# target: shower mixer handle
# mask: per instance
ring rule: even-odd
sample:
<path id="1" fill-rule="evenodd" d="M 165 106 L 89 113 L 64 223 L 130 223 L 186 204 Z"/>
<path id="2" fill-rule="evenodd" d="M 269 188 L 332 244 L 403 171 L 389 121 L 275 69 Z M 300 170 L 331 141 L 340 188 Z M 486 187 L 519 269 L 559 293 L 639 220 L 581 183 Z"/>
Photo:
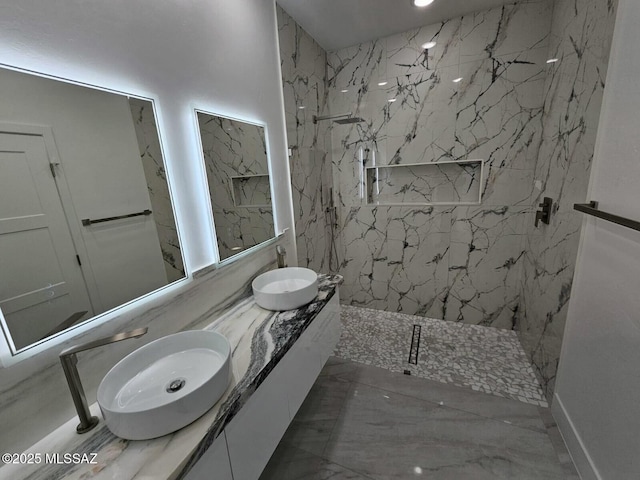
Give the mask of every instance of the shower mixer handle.
<path id="1" fill-rule="evenodd" d="M 553 202 L 550 197 L 544 197 L 543 202 L 539 204 L 540 210 L 536 211 L 535 220 L 535 224 L 534 222 L 535 227 L 538 227 L 539 220 L 543 222 L 543 223 L 548 225 L 550 222 L 551 213 Z"/>

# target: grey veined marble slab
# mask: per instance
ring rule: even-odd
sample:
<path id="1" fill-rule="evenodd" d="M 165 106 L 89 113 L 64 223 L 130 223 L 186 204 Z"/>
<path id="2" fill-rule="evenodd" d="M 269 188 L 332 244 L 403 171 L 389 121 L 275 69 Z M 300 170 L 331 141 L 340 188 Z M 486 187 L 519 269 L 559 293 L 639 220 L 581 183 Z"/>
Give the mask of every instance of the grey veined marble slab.
<path id="1" fill-rule="evenodd" d="M 73 418 L 32 447 L 26 452 L 41 453 L 44 459 L 45 453 L 96 453 L 95 463 L 75 465 L 43 462 L 31 465 L 6 465 L 0 469 L 0 480 L 89 479 L 181 479 L 200 458 L 314 319 L 334 295 L 342 280 L 340 276 L 319 275 L 319 294 L 314 301 L 300 309 L 283 312 L 271 312 L 258 307 L 251 296 L 239 302 L 220 318 L 211 318 L 212 323 L 206 328 L 225 334 L 232 346 L 232 379 L 229 387 L 217 404 L 192 424 L 174 433 L 153 440 L 127 441 L 114 436 L 103 422 L 93 431 L 81 436 L 75 433 L 77 419 Z M 100 415 L 98 407 L 95 403 L 91 408 L 94 415 Z"/>

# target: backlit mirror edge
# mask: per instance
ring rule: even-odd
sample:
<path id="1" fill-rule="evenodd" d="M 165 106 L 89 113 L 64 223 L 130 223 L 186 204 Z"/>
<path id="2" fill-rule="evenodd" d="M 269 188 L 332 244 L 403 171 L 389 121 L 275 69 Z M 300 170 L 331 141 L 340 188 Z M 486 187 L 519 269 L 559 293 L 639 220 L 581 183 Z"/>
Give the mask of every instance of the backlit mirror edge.
<path id="1" fill-rule="evenodd" d="M 129 92 L 103 86 L 56 76 L 29 69 L 22 68 L 0 62 L 0 68 L 87 88 L 150 102 L 156 122 L 156 129 L 166 175 L 167 186 L 169 193 L 169 198 L 173 210 L 177 236 L 181 246 L 180 251 L 185 277 L 168 284 L 92 317 L 66 330 L 17 350 L 10 336 L 8 325 L 0 308 L 0 329 L 2 333 L 0 337 L 0 366 L 6 368 L 51 349 L 69 340 L 120 316 L 130 311 L 165 295 L 170 295 L 173 290 L 182 287 L 185 283 L 193 281 L 193 273 L 184 251 L 187 247 L 187 243 L 182 233 L 181 223 L 178 213 L 177 199 L 169 170 L 172 162 L 166 152 L 163 138 L 159 108 L 155 96 Z"/>
<path id="2" fill-rule="evenodd" d="M 210 239 L 214 254 L 214 260 L 212 264 L 204 266 L 200 271 L 204 270 L 216 265 L 220 262 L 220 254 L 217 239 L 217 235 L 215 222 L 213 214 L 213 208 L 209 196 L 209 192 L 208 179 L 206 169 L 206 165 L 203 152 L 203 147 L 198 117 L 199 112 L 205 113 L 207 112 L 194 107 L 192 110 L 193 114 L 192 115 L 194 129 L 193 129 L 197 146 L 198 146 L 199 160 L 198 166 L 201 173 L 200 178 L 203 190 L 206 194 L 206 199 L 205 204 L 209 220 L 211 235 Z"/>
<path id="3" fill-rule="evenodd" d="M 276 244 L 280 244 L 285 239 L 285 235 L 289 229 L 285 228 L 282 232 L 271 238 L 258 244 L 246 249 L 239 253 L 224 260 L 208 265 L 197 270 L 193 274 L 194 279 L 199 279 L 211 272 L 229 265 L 239 260 L 245 259 L 255 254 Z"/>
<path id="4" fill-rule="evenodd" d="M 108 322 L 122 316 L 135 309 L 140 308 L 164 296 L 170 295 L 173 291 L 183 287 L 185 283 L 193 281 L 192 274 L 139 297 L 133 299 L 128 302 L 89 319 L 64 331 L 28 346 L 13 353 L 6 334 L 6 326 L 4 317 L 0 310 L 0 322 L 2 326 L 3 335 L 0 344 L 0 362 L 4 368 L 8 367 L 54 348 L 71 339 L 103 325 Z"/>

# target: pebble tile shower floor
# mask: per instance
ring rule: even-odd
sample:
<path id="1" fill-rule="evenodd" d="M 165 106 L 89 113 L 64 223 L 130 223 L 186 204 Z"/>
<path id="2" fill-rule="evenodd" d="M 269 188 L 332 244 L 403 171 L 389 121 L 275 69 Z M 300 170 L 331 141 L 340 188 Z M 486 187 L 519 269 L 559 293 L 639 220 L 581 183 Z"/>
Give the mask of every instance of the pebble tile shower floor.
<path id="1" fill-rule="evenodd" d="M 417 316 L 342 305 L 342 317 L 343 332 L 335 351 L 335 356 L 397 372 L 409 371 L 412 375 L 544 407 L 548 406 L 535 375 L 514 331 L 445 321 Z M 410 352 L 415 324 L 420 326 L 417 364 L 409 363 Z"/>

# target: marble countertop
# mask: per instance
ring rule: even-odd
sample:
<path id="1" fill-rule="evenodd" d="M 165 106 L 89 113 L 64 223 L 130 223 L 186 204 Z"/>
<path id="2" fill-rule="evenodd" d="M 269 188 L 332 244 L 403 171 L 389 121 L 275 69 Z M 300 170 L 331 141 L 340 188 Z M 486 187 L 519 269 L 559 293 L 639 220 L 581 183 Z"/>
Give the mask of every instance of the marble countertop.
<path id="1" fill-rule="evenodd" d="M 252 295 L 234 305 L 222 316 L 212 321 L 205 329 L 218 331 L 226 336 L 232 345 L 232 376 L 229 387 L 217 404 L 192 424 L 172 434 L 151 440 L 131 441 L 120 439 L 110 432 L 102 418 L 97 403 L 91 406 L 92 412 L 102 420 L 96 429 L 84 435 L 76 435 L 77 418 L 73 418 L 26 451 L 18 464 L 8 464 L 0 468 L 0 479 L 22 480 L 67 479 L 182 479 L 198 460 L 332 297 L 342 280 L 341 276 L 319 275 L 319 294 L 313 302 L 299 309 L 283 312 L 266 311 L 255 304 Z M 65 457 L 64 454 L 76 454 L 76 457 Z"/>

